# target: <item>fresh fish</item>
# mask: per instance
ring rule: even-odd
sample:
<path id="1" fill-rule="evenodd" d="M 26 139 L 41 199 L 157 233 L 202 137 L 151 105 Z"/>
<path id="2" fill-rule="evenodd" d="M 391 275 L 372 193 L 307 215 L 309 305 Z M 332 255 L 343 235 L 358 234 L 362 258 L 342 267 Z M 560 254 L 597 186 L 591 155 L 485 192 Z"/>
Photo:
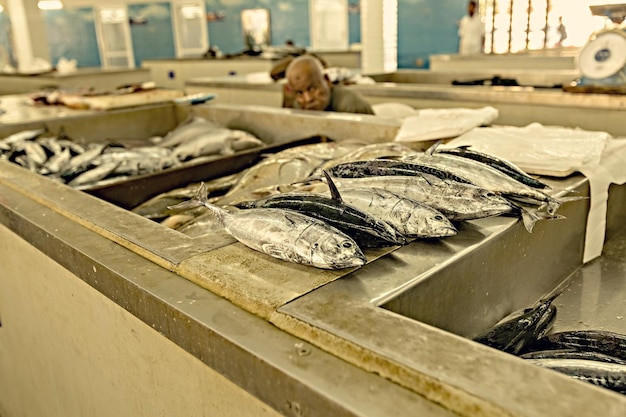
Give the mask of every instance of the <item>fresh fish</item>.
<path id="1" fill-rule="evenodd" d="M 545 318 L 554 314 L 551 310 L 553 300 L 561 293 L 539 302 L 535 307 L 523 310 L 520 314 L 499 323 L 473 339 L 475 341 L 510 354 L 518 354 L 535 341 L 537 335 L 546 333 L 549 329 L 544 326 L 551 326 L 553 319 Z"/>
<path id="2" fill-rule="evenodd" d="M 45 174 L 57 174 L 63 171 L 68 164 L 71 158 L 71 153 L 69 148 L 64 148 L 62 152 L 54 155 L 47 160 L 45 164 L 41 168 L 40 173 Z"/>
<path id="3" fill-rule="evenodd" d="M 197 116 L 195 116 L 182 123 L 166 134 L 162 141 L 156 145 L 160 147 L 173 147 L 192 139 L 197 136 L 220 128 L 214 123 L 206 120 Z"/>
<path id="4" fill-rule="evenodd" d="M 488 154 L 469 149 L 468 145 L 454 148 L 443 148 L 439 147 L 434 151 L 437 153 L 443 153 L 470 159 L 490 166 L 522 183 L 531 187 L 546 190 L 550 189 L 551 187 L 537 179 L 533 178 L 520 168 L 511 162 Z"/>
<path id="5" fill-rule="evenodd" d="M 415 152 L 410 148 L 396 142 L 386 142 L 384 143 L 372 144 L 358 147 L 357 149 L 342 156 L 335 157 L 323 164 L 320 168 L 323 170 L 327 170 L 336 165 L 343 163 L 361 160 L 369 160 L 382 157 L 395 156 L 401 156 L 410 154 Z"/>
<path id="6" fill-rule="evenodd" d="M 344 202 L 387 223 L 403 235 L 409 238 L 428 238 L 452 236 L 456 234 L 457 230 L 443 214 L 431 207 L 379 188 L 362 188 L 341 188 L 341 195 Z"/>
<path id="7" fill-rule="evenodd" d="M 248 133 L 241 131 L 226 129 L 215 129 L 211 131 L 197 136 L 187 141 L 180 144 L 174 148 L 173 153 L 180 161 L 184 161 L 201 156 L 220 154 L 228 155 L 238 151 L 248 149 L 254 147 L 262 146 L 263 142 Z"/>
<path id="8" fill-rule="evenodd" d="M 626 360 L 600 353 L 595 352 L 579 351 L 571 349 L 549 349 L 551 350 L 534 351 L 525 353 L 520 355 L 520 358 L 527 359 L 580 359 L 617 364 L 626 365 Z"/>
<path id="9" fill-rule="evenodd" d="M 407 243 L 405 238 L 397 232 L 394 228 L 378 219 L 354 207 L 344 204 L 340 199 L 327 197 L 319 194 L 303 193 L 287 193 L 276 195 L 262 200 L 237 204 L 237 207 L 245 209 L 256 208 L 275 208 L 295 211 L 322 221 L 338 229 L 354 239 L 359 246 L 369 248 L 396 245 L 402 245 Z"/>
<path id="10" fill-rule="evenodd" d="M 426 153 L 416 153 L 409 156 L 404 157 L 404 161 L 415 162 L 450 172 L 466 179 L 478 186 L 508 197 L 519 198 L 537 205 L 546 204 L 548 213 L 553 214 L 563 202 L 578 200 L 582 197 L 569 197 L 555 198 L 535 188 L 530 187 L 487 165 L 473 160 L 452 155 L 437 153 L 430 155 Z"/>
<path id="11" fill-rule="evenodd" d="M 550 334 L 538 340 L 527 349 L 530 351 L 556 349 L 573 349 L 578 351 L 599 353 L 615 357 L 626 360 L 626 335 L 608 331 L 590 330 L 575 330 L 573 331 L 566 331 Z"/>
<path id="12" fill-rule="evenodd" d="M 196 211 L 200 208 L 204 209 L 203 214 L 193 218 L 178 227 L 176 230 L 181 233 L 193 238 L 197 238 L 205 236 L 211 236 L 211 244 L 220 247 L 237 242 L 231 235 L 226 232 L 223 225 L 214 213 L 204 207 L 195 208 Z M 213 249 L 217 248 L 213 245 Z M 184 212 L 188 213 L 189 211 Z"/>
<path id="13" fill-rule="evenodd" d="M 47 160 L 48 156 L 43 147 L 39 143 L 31 141 L 27 141 L 29 142 L 24 142 L 24 150 L 28 158 L 38 167 L 44 164 Z"/>
<path id="14" fill-rule="evenodd" d="M 99 156 L 108 145 L 103 143 L 101 144 L 96 144 L 88 149 L 84 152 L 70 159 L 70 160 L 62 173 L 65 176 L 70 175 L 74 175 L 85 170 L 92 162 L 95 158 Z"/>
<path id="15" fill-rule="evenodd" d="M 450 220 L 465 220 L 489 217 L 511 212 L 513 207 L 504 199 L 487 190 L 468 184 L 446 179 L 441 179 L 431 175 L 417 175 L 412 176 L 384 175 L 390 171 L 373 169 L 370 161 L 356 161 L 349 167 L 345 164 L 331 168 L 329 172 L 335 182 L 340 189 L 352 187 L 368 187 L 381 188 L 407 198 L 430 206 L 444 214 Z"/>
<path id="16" fill-rule="evenodd" d="M 212 211 L 222 223 L 229 234 L 243 244 L 253 249 L 279 259 L 325 269 L 339 269 L 363 266 L 367 260 L 358 245 L 347 235 L 333 227 L 323 222 L 290 210 L 272 209 L 250 209 L 231 213 L 206 201 L 206 192 L 203 184 L 194 200 L 179 204 L 179 208 L 202 205 Z"/>
<path id="17" fill-rule="evenodd" d="M 302 181 L 311 175 L 311 174 L 320 163 L 319 159 L 311 158 L 305 156 L 293 157 L 284 158 L 269 158 L 251 167 L 244 172 L 236 185 L 231 188 L 222 198 L 218 199 L 215 203 L 219 205 L 233 204 L 244 201 L 254 199 L 259 195 L 253 193 L 259 189 Z"/>
<path id="18" fill-rule="evenodd" d="M 626 365 L 624 365 L 581 359 L 525 359 L 530 363 L 562 373 L 575 379 L 593 384 L 622 394 L 626 394 Z"/>
<path id="19" fill-rule="evenodd" d="M 105 178 L 114 171 L 120 162 L 112 161 L 103 164 L 82 173 L 70 181 L 68 184 L 73 187 L 83 186 L 96 183 L 101 180 Z"/>
<path id="20" fill-rule="evenodd" d="M 48 129 L 42 128 L 39 129 L 25 130 L 15 133 L 0 140 L 0 150 L 10 150 L 13 145 L 20 142 L 32 140 L 44 133 Z"/>
<path id="21" fill-rule="evenodd" d="M 415 163 L 386 159 L 378 159 L 374 160 L 355 161 L 336 165 L 327 170 L 333 177 L 347 178 L 379 176 L 416 176 L 428 179 L 428 176 L 433 176 L 441 180 L 449 180 L 464 184 L 476 185 L 465 178 L 450 172 L 447 170 Z"/>

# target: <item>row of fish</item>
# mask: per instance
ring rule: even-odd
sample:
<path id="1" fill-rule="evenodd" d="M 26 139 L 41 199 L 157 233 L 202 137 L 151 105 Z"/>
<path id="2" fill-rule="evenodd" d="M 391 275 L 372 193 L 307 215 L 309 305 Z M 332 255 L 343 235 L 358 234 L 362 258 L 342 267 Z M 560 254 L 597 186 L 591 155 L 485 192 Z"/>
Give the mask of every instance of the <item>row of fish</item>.
<path id="1" fill-rule="evenodd" d="M 516 355 L 536 365 L 556 371 L 572 377 L 626 395 L 626 336 L 615 332 L 592 330 L 578 330 L 549 333 L 556 319 L 557 308 L 552 304 L 558 294 L 539 302 L 534 306 L 512 314 L 473 340 L 505 352 Z"/>
<path id="2" fill-rule="evenodd" d="M 196 117 L 181 124 L 161 138 L 150 138 L 154 144 L 147 146 L 137 146 L 129 147 L 109 142 L 93 142 L 83 145 L 69 139 L 63 134 L 57 137 L 44 137 L 46 128 L 21 131 L 0 140 L 0 158 L 16 163 L 32 171 L 55 179 L 77 188 L 86 188 L 126 179 L 133 176 L 158 172 L 196 158 L 230 154 L 250 148 L 262 146 L 263 142 L 249 133 L 240 130 L 221 128 L 210 122 Z"/>
<path id="3" fill-rule="evenodd" d="M 434 147 L 424 154 L 396 144 L 362 146 L 353 144 L 316 144 L 287 150 L 271 156 L 241 174 L 234 185 L 223 195 L 207 200 L 207 190 L 202 188 L 193 201 L 171 206 L 167 210 L 197 210 L 199 206 L 207 208 L 233 238 L 253 248 L 280 259 L 331 269 L 362 265 L 366 261 L 360 249 L 407 244 L 411 239 L 453 236 L 457 232 L 451 221 L 476 219 L 504 214 L 520 216 L 530 231 L 538 219 L 561 218 L 555 212 L 561 203 L 581 197 L 554 198 L 545 192 L 549 187 L 526 174 L 509 162 L 463 148 L 445 150 Z M 335 248 L 309 236 L 300 236 L 297 230 L 306 229 L 301 223 L 313 219 L 316 228 L 327 225 L 323 238 L 336 244 Z M 234 226 L 238 221 L 248 224 L 242 231 Z M 294 212 L 304 215 L 306 219 L 293 217 Z M 286 235 L 293 236 L 296 240 L 285 239 Z M 340 245 L 350 250 L 339 250 Z M 141 213 L 145 206 L 135 210 Z M 318 231 L 317 239 L 323 235 Z"/>

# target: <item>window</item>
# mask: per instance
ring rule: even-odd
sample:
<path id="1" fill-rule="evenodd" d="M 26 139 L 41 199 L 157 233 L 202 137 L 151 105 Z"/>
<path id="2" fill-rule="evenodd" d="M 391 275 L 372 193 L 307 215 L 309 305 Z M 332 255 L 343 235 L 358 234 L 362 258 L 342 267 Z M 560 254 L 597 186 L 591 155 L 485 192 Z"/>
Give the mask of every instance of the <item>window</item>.
<path id="1" fill-rule="evenodd" d="M 103 68 L 134 68 L 134 59 L 132 46 L 130 38 L 130 33 L 128 15 L 125 7 L 104 7 L 96 9 L 96 30 Z"/>
<path id="2" fill-rule="evenodd" d="M 176 1 L 173 4 L 175 10 L 173 19 L 177 57 L 188 57 L 201 55 L 207 51 L 208 47 L 208 33 L 206 23 L 206 16 L 204 3 L 200 1 Z"/>
<path id="3" fill-rule="evenodd" d="M 339 50 L 344 51 L 348 49 L 348 7 L 347 0 L 310 0 L 311 32 L 311 49 L 324 51 Z"/>

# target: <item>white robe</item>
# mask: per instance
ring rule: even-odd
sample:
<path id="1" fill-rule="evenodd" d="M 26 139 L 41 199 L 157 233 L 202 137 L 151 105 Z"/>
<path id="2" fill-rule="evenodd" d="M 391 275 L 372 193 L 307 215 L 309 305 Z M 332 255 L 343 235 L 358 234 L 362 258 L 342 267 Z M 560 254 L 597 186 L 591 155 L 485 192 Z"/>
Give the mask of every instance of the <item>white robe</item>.
<path id="1" fill-rule="evenodd" d="M 478 54 L 483 52 L 483 39 L 485 32 L 483 23 L 479 15 L 476 12 L 473 17 L 466 15 L 463 17 L 459 23 L 459 29 L 458 33 L 460 38 L 459 55 L 465 55 Z"/>

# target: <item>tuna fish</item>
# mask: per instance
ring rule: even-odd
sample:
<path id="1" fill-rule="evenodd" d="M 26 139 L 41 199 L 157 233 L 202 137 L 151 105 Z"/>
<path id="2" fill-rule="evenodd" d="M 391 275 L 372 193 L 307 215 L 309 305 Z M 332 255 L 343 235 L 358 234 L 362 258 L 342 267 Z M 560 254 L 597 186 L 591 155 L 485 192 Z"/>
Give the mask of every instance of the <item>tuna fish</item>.
<path id="1" fill-rule="evenodd" d="M 378 169 L 387 164 L 376 161 L 358 161 L 351 163 L 338 165 L 330 169 L 329 173 L 340 190 L 344 188 L 363 187 L 381 188 L 407 198 L 430 206 L 444 214 L 450 220 L 465 220 L 483 218 L 512 212 L 513 208 L 505 199 L 496 195 L 492 192 L 473 185 L 452 180 L 439 178 L 435 175 L 415 173 L 411 176 L 397 175 L 397 173 L 386 169 Z"/>
<path id="2" fill-rule="evenodd" d="M 202 184 L 197 196 L 192 200 L 179 204 L 177 208 L 187 208 L 191 206 L 203 205 L 213 212 L 221 222 L 228 233 L 244 245 L 278 259 L 325 269 L 339 269 L 363 266 L 366 261 L 364 254 L 353 239 L 337 229 L 323 222 L 293 211 L 269 208 L 243 210 L 231 213 L 206 201 L 206 187 Z"/>
<path id="3" fill-rule="evenodd" d="M 386 246 L 407 244 L 407 240 L 390 225 L 354 207 L 345 204 L 337 193 L 335 188 L 331 199 L 321 194 L 305 193 L 287 193 L 275 195 L 261 200 L 237 204 L 239 208 L 275 208 L 293 210 L 322 221 L 342 231 L 355 240 L 360 247 L 372 248 Z M 331 189 L 335 186 L 331 184 Z"/>
<path id="4" fill-rule="evenodd" d="M 341 188 L 341 195 L 344 202 L 357 208 L 389 224 L 404 236 L 411 238 L 428 238 L 454 236 L 458 231 L 442 213 L 427 205 L 417 202 L 380 188 L 371 188 L 361 187 L 359 188 Z"/>

